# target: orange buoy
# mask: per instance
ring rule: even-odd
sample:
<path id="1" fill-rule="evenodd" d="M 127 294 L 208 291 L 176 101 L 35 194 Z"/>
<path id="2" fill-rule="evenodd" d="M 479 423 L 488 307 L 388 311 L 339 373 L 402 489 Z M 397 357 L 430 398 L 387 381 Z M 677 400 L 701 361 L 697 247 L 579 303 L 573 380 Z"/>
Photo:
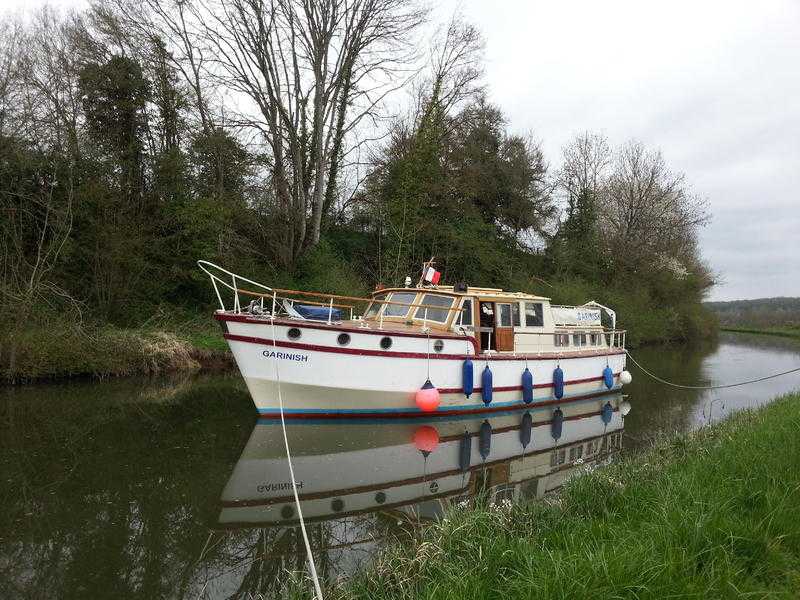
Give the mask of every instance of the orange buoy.
<path id="1" fill-rule="evenodd" d="M 436 410 L 440 403 L 440 395 L 438 389 L 435 388 L 428 378 L 423 387 L 416 392 L 415 399 L 417 406 L 424 412 L 432 412 Z"/>
<path id="2" fill-rule="evenodd" d="M 416 429 L 414 433 L 413 440 L 415 447 L 426 456 L 432 452 L 438 446 L 439 440 L 439 435 L 437 430 L 435 427 L 428 425 L 423 425 Z"/>

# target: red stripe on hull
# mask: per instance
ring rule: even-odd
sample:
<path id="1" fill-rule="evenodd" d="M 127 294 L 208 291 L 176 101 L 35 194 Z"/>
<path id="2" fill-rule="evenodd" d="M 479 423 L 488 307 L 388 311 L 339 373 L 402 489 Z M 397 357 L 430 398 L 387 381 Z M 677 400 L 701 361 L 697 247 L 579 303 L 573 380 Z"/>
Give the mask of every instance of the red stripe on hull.
<path id="1" fill-rule="evenodd" d="M 457 336 L 450 334 L 437 332 L 435 336 L 431 336 L 389 329 L 374 330 L 363 328 L 345 327 L 331 324 L 302 322 L 282 319 L 274 319 L 275 324 L 311 329 L 330 330 L 340 332 L 345 332 L 385 336 L 408 337 L 420 339 L 425 339 L 432 337 L 451 340 L 468 341 L 472 344 L 476 354 L 480 351 L 476 339 L 472 336 Z M 271 325 L 272 321 L 261 319 L 256 319 L 243 315 L 229 315 L 215 312 L 214 318 L 221 321 L 239 322 L 262 325 Z"/>
<path id="2" fill-rule="evenodd" d="M 324 346 L 285 341 L 275 341 L 265 338 L 226 333 L 222 336 L 228 340 L 238 341 L 247 343 L 304 350 L 363 356 L 375 356 L 393 358 L 410 358 L 444 360 L 457 360 L 474 359 L 477 355 L 457 354 L 426 353 L 416 352 L 397 352 L 352 348 Z M 578 353 L 562 353 L 546 356 L 525 354 L 509 355 L 481 355 L 479 360 L 486 360 L 490 362 L 501 360 L 554 360 L 570 358 L 589 358 L 599 356 L 622 355 L 625 351 L 604 351 L 606 352 Z"/>
<path id="3" fill-rule="evenodd" d="M 604 380 L 602 376 L 586 378 L 566 381 L 564 383 L 565 387 L 571 385 L 583 383 L 587 383 Z M 492 392 L 515 391 L 520 391 L 523 389 L 521 385 L 517 386 L 492 386 Z M 439 388 L 440 393 L 463 393 L 463 388 Z M 554 387 L 553 383 L 543 383 L 534 385 L 534 389 L 545 389 Z M 478 393 L 482 391 L 482 387 L 476 387 L 473 388 L 473 393 Z M 614 373 L 614 377 L 617 378 L 621 373 Z M 604 393 L 608 393 L 611 391 L 606 391 Z"/>

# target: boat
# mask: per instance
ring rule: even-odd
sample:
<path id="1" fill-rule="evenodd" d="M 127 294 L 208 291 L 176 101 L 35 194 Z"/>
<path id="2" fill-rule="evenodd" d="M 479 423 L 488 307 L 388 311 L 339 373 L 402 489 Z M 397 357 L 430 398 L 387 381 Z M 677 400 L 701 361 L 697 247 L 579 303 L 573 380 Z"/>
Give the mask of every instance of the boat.
<path id="1" fill-rule="evenodd" d="M 425 264 L 416 286 L 408 276 L 400 287 L 379 287 L 367 298 L 267 287 L 207 261 L 197 261 L 200 268 L 210 277 L 220 308 L 214 312 L 259 414 L 264 417 L 321 418 L 429 417 L 433 415 L 480 414 L 588 398 L 619 390 L 632 379 L 626 368 L 625 331 L 616 329 L 616 312 L 592 300 L 580 306 L 552 305 L 548 297 L 494 288 L 441 284 L 432 259 Z"/>
<path id="2" fill-rule="evenodd" d="M 297 490 L 306 523 L 391 511 L 414 521 L 438 518 L 445 507 L 485 493 L 491 503 L 542 496 L 560 488 L 570 475 L 608 458 L 622 447 L 624 419 L 631 406 L 620 393 L 612 393 L 596 398 L 568 402 L 556 407 L 547 406 L 485 415 L 441 416 L 421 424 L 417 419 L 356 419 L 335 423 L 328 419 L 299 421 L 287 430 Z M 259 419 L 221 494 L 218 528 L 294 527 L 298 520 L 279 419 Z"/>

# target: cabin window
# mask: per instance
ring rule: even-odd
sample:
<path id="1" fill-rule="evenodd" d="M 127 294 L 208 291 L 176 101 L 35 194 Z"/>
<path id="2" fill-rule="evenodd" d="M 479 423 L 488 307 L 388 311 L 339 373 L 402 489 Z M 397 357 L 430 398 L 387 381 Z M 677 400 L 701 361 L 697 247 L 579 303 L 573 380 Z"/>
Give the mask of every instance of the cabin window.
<path id="1" fill-rule="evenodd" d="M 598 334 L 590 334 L 589 338 L 590 342 L 590 345 L 595 346 L 600 345 L 600 335 Z"/>
<path id="2" fill-rule="evenodd" d="M 574 334 L 573 337 L 573 345 L 578 347 L 587 345 L 586 344 L 586 334 Z"/>
<path id="3" fill-rule="evenodd" d="M 543 312 L 543 303 L 525 302 L 525 325 L 528 327 L 541 327 L 544 325 Z"/>
<path id="4" fill-rule="evenodd" d="M 364 314 L 364 318 L 369 318 L 376 317 L 378 314 L 382 305 L 381 302 L 386 298 L 386 294 L 381 294 L 373 297 L 373 301 L 368 307 Z"/>
<path id="5" fill-rule="evenodd" d="M 554 468 L 557 464 L 557 451 L 552 451 L 550 457 L 550 466 Z"/>
<path id="6" fill-rule="evenodd" d="M 463 299 L 460 315 L 460 324 L 464 326 L 470 326 L 473 324 L 472 305 L 472 299 Z"/>
<path id="7" fill-rule="evenodd" d="M 499 320 L 497 326 L 504 327 L 511 327 L 512 325 L 511 304 L 498 304 Z"/>
<path id="8" fill-rule="evenodd" d="M 424 305 L 417 308 L 414 319 L 432 321 L 443 323 L 447 321 L 449 313 L 449 309 L 453 304 L 455 298 L 433 294 L 423 294 L 420 304 Z M 443 307 L 441 308 L 431 308 L 433 307 Z"/>
<path id="9" fill-rule="evenodd" d="M 400 304 L 386 304 L 383 313 L 385 317 L 405 317 L 409 310 L 409 305 L 414 303 L 417 294 L 414 292 L 394 292 L 389 297 L 389 301 Z"/>
<path id="10" fill-rule="evenodd" d="M 564 347 L 569 346 L 569 334 L 554 334 L 554 345 L 557 347 Z"/>
<path id="11" fill-rule="evenodd" d="M 512 320 L 513 326 L 518 327 L 521 325 L 520 316 L 520 308 L 519 303 L 513 303 L 512 306 Z"/>

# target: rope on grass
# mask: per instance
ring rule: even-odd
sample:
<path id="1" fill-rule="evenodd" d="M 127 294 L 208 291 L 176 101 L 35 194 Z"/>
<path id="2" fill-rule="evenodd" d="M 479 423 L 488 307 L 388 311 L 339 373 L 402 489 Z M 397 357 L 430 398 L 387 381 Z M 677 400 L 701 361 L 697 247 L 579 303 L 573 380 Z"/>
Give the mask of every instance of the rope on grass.
<path id="1" fill-rule="evenodd" d="M 635 359 L 628 350 L 625 350 L 626 355 L 630 358 L 635 365 L 646 374 L 655 380 L 669 386 L 682 389 L 703 390 L 709 390 L 731 388 L 759 382 L 775 378 L 800 371 L 800 367 L 750 380 L 738 382 L 730 384 L 702 386 L 683 385 L 674 383 L 661 378 L 649 371 L 638 362 Z"/>

